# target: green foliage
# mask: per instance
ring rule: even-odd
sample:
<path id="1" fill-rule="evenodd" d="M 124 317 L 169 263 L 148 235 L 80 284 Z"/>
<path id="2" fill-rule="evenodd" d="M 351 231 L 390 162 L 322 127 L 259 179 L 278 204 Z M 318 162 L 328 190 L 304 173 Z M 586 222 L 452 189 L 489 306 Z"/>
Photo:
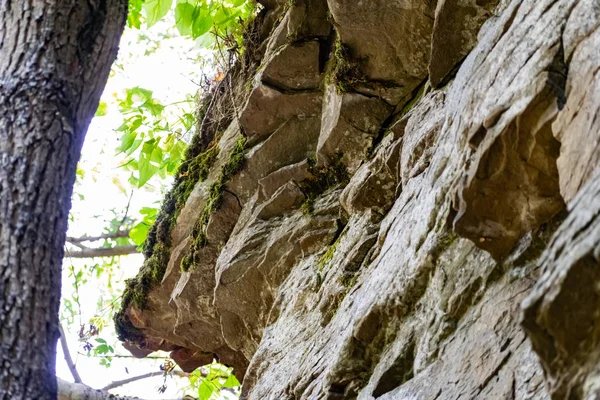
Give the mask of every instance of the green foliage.
<path id="1" fill-rule="evenodd" d="M 143 187 L 154 175 L 158 174 L 162 177 L 174 174 L 181 161 L 186 145 L 181 139 L 184 134 L 192 130 L 194 125 L 194 120 L 192 112 L 185 112 L 174 121 L 170 121 L 166 112 L 166 107 L 153 97 L 153 92 L 143 88 L 136 87 L 125 90 L 125 97 L 118 100 L 118 109 L 124 120 L 120 127 L 115 130 L 121 134 L 121 144 L 117 152 L 124 155 L 125 159 L 122 166 L 132 171 L 131 183 L 139 188 Z M 193 104 L 193 99 L 190 98 L 172 105 Z"/>
<path id="2" fill-rule="evenodd" d="M 140 29 L 142 17 L 141 13 L 144 0 L 129 0 L 129 10 L 127 22 L 127 26 L 130 28 Z"/>
<path id="3" fill-rule="evenodd" d="M 112 356 L 115 352 L 114 348 L 108 344 L 106 340 L 101 338 L 96 338 L 95 340 L 98 345 L 92 348 L 94 356 L 104 356 L 100 360 L 100 365 L 108 368 L 111 366 L 111 362 L 113 358 Z M 90 355 L 91 351 L 88 351 L 88 356 Z"/>
<path id="4" fill-rule="evenodd" d="M 175 17 L 175 25 L 182 36 L 191 36 L 194 40 L 210 32 L 217 38 L 225 39 L 226 45 L 232 48 L 234 40 L 240 47 L 245 23 L 251 19 L 257 10 L 255 0 L 214 0 L 210 1 L 202 0 L 146 0 L 144 7 L 149 28 L 163 18 L 173 9 Z M 136 8 L 139 0 L 133 0 L 132 3 L 136 3 Z M 137 25 L 131 24 L 134 28 Z"/>
<path id="5" fill-rule="evenodd" d="M 301 209 L 306 214 L 312 214 L 314 207 L 314 203 L 316 199 L 332 187 L 347 185 L 350 179 L 346 168 L 342 161 L 342 155 L 340 152 L 334 162 L 329 165 L 319 168 L 316 165 L 316 158 L 311 158 L 307 160 L 312 177 L 306 179 L 299 184 L 306 197 Z"/>
<path id="6" fill-rule="evenodd" d="M 149 28 L 165 17 L 170 9 L 172 4 L 172 0 L 145 0 L 144 6 L 144 10 L 146 14 L 147 22 Z"/>
<path id="7" fill-rule="evenodd" d="M 147 236 L 149 230 L 153 223 L 155 222 L 158 211 L 157 208 L 148 207 L 144 207 L 139 211 L 142 216 L 142 221 L 138 222 L 129 232 L 129 237 L 136 245 L 141 246 L 144 242 Z"/>
<path id="8" fill-rule="evenodd" d="M 193 389 L 197 389 L 198 397 L 199 400 L 210 400 L 214 396 L 219 397 L 221 389 L 226 388 L 233 389 L 239 392 L 241 384 L 233 374 L 233 370 L 221 364 L 214 363 L 203 367 L 202 367 L 193 372 L 190 377 L 190 383 Z"/>

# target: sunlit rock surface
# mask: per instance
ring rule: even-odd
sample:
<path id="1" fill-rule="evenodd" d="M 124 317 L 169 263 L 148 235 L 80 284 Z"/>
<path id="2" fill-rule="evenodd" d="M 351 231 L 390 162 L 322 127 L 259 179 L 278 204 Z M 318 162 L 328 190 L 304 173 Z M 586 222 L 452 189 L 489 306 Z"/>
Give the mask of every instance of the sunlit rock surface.
<path id="1" fill-rule="evenodd" d="M 190 185 L 181 177 L 172 193 L 184 193 L 157 223 L 137 285 L 130 285 L 131 299 L 116 319 L 121 338 L 137 357 L 158 349 L 168 350 L 184 369 L 191 370 L 214 357 L 236 369 L 246 399 L 591 399 L 600 396 L 600 96 L 600 4 L 597 0 L 324 0 L 261 1 L 265 7 L 257 19 L 250 49 L 201 109 L 196 153 L 189 152 L 190 166 L 216 148 L 207 176 Z"/>

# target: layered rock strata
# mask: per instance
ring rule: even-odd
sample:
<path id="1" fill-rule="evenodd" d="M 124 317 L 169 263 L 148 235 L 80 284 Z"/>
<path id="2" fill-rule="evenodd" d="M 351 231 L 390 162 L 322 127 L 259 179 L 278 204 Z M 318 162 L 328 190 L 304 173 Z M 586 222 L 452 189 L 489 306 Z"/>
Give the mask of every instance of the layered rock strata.
<path id="1" fill-rule="evenodd" d="M 199 132 L 145 247 L 147 260 L 138 277 L 131 281 L 116 321 L 119 334 L 132 353 L 142 356 L 158 349 L 169 350 L 184 369 L 191 370 L 215 358 L 233 367 L 242 381 L 244 399 L 564 399 L 600 397 L 600 224 L 599 142 L 600 138 L 600 4 L 594 0 L 327 0 L 265 1 L 249 37 L 249 50 L 226 79 L 199 107 Z"/>

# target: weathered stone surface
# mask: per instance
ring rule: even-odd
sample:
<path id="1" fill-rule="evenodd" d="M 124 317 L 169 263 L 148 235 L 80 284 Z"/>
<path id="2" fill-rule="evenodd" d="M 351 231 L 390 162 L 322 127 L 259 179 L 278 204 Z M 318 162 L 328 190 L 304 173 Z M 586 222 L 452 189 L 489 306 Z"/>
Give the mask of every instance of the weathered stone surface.
<path id="1" fill-rule="evenodd" d="M 539 262 L 544 273 L 537 283 L 532 293 L 523 304 L 524 310 L 524 326 L 540 359 L 547 377 L 548 390 L 552 398 L 559 399 L 579 398 L 592 399 L 600 395 L 600 388 L 597 383 L 599 377 L 598 365 L 600 361 L 600 313 L 600 217 L 600 176 L 596 175 L 585 186 L 573 200 L 570 214 L 556 233 L 549 248 Z"/>
<path id="2" fill-rule="evenodd" d="M 250 357 L 256 352 L 263 329 L 268 325 L 277 288 L 281 285 L 297 262 L 319 250 L 332 240 L 337 230 L 337 214 L 333 213 L 309 219 L 298 210 L 288 218 L 264 218 L 263 207 L 254 209 L 250 203 L 241 217 L 235 230 L 227 245 L 222 251 L 216 264 L 217 288 L 215 289 L 216 303 L 220 309 L 220 313 L 229 316 L 223 321 L 225 336 L 229 333 L 234 336 L 226 336 L 226 341 Z M 330 198 L 328 202 L 335 202 L 337 198 Z"/>
<path id="3" fill-rule="evenodd" d="M 289 8 L 278 25 L 275 29 L 268 43 L 268 54 L 287 43 L 291 43 L 304 40 L 308 38 L 316 38 L 323 39 L 328 37 L 332 30 L 331 24 L 328 20 L 328 13 L 327 0 L 296 0 L 288 3 Z"/>
<path id="4" fill-rule="evenodd" d="M 304 92 L 291 94 L 287 94 L 265 85 L 261 85 L 252 90 L 245 107 L 240 116 L 240 125 L 244 130 L 245 134 L 249 137 L 251 142 L 261 140 L 272 133 L 292 117 L 307 118 L 321 116 L 322 96 L 321 92 Z"/>
<path id="5" fill-rule="evenodd" d="M 317 159 L 319 166 L 336 160 L 339 154 L 343 155 L 342 160 L 352 174 L 362 164 L 373 144 L 374 140 L 379 133 L 383 123 L 391 111 L 391 107 L 381 100 L 376 98 L 371 98 L 355 93 L 338 93 L 333 85 L 328 85 L 324 102 L 321 129 L 317 150 Z"/>
<path id="6" fill-rule="evenodd" d="M 429 80 L 434 87 L 439 85 L 455 67 L 477 43 L 477 35 L 484 22 L 490 18 L 500 0 L 439 0 L 436 10 L 431 45 L 431 58 L 429 64 Z"/>
<path id="7" fill-rule="evenodd" d="M 371 80 L 388 82 L 404 89 L 404 93 L 409 94 L 426 76 L 430 53 L 434 18 L 435 2 L 424 0 L 389 1 L 385 0 L 366 0 L 358 2 L 351 0 L 328 0 L 329 8 L 342 42 L 351 48 L 356 58 L 361 61 L 364 74 Z"/>
<path id="8" fill-rule="evenodd" d="M 494 47 L 484 39 L 471 55 L 471 60 L 486 57 L 480 67 L 469 79 L 467 89 L 479 91 L 469 100 L 476 102 L 478 108 L 473 118 L 466 120 L 467 138 L 473 153 L 467 153 L 472 161 L 458 185 L 456 202 L 457 214 L 454 220 L 454 228 L 459 234 L 469 238 L 498 258 L 504 257 L 521 236 L 548 220 L 563 208 L 563 201 L 559 193 L 556 161 L 561 146 L 553 137 L 551 125 L 558 112 L 558 104 L 564 97 L 564 65 L 560 51 L 561 35 L 570 8 L 557 4 L 546 11 L 545 3 L 525 3 L 515 4 L 505 12 L 507 18 L 516 13 L 512 25 L 505 27 L 499 19 L 495 29 L 500 45 Z M 544 25 L 544 34 L 532 35 L 525 33 L 539 24 Z M 507 88 L 496 96 L 488 95 L 503 86 Z M 507 68 L 506 65 L 518 65 L 520 69 Z M 471 108 L 475 103 L 464 105 Z"/>
<path id="9" fill-rule="evenodd" d="M 261 72 L 260 79 L 266 84 L 280 89 L 299 90 L 304 90 L 317 89 L 320 82 L 320 44 L 315 40 L 296 44 L 286 45 L 274 53 Z"/>
<path id="10" fill-rule="evenodd" d="M 246 156 L 246 161 L 244 170 L 230 181 L 227 186 L 238 196 L 243 205 L 254 194 L 261 179 L 283 167 L 297 163 L 310 157 L 315 151 L 319 134 L 320 118 L 309 118 L 305 119 L 291 118 L 264 141 L 250 149 Z"/>
<path id="11" fill-rule="evenodd" d="M 340 197 L 340 202 L 348 214 L 355 214 L 370 209 L 383 216 L 389 211 L 396 197 L 399 187 L 399 159 L 402 143 L 401 139 L 394 141 L 394 135 L 389 135 L 384 138 L 372 160 L 362 165 L 352 178 Z"/>
<path id="12" fill-rule="evenodd" d="M 591 399 L 600 395 L 600 292 L 600 223 L 599 123 L 600 5 L 596 0 L 364 1 L 328 0 L 336 32 L 330 35 L 323 2 L 292 2 L 271 36 L 262 74 L 256 74 L 239 120 L 220 137 L 220 153 L 206 181 L 198 183 L 182 209 L 171 236 L 170 259 L 162 283 L 150 291 L 146 308 L 128 307 L 127 316 L 142 334 L 127 343 L 138 356 L 156 348 L 171 351 L 187 369 L 211 355 L 231 365 L 243 382 L 243 399 Z M 364 65 L 365 81 L 345 93 L 315 85 L 314 59 L 276 65 L 275 56 L 318 47 L 320 67 L 338 36 Z M 242 135 L 248 136 L 240 169 L 223 181 L 221 203 L 203 224 L 208 244 L 199 247 L 192 234 L 217 180 Z M 342 151 L 351 180 L 341 188 L 325 167 Z M 178 266 L 196 248 L 194 263 L 186 273 Z M 302 36 L 287 42 L 291 27 L 301 27 Z M 453 80 L 446 79 L 449 70 L 462 60 Z M 310 89 L 295 90 L 294 80 Z M 307 159 L 317 154 L 317 167 Z"/>
<path id="13" fill-rule="evenodd" d="M 564 41 L 565 53 L 564 57 L 571 60 L 567 81 L 567 102 L 553 126 L 553 130 L 556 137 L 561 143 L 560 155 L 558 159 L 558 167 L 560 178 L 560 191 L 566 202 L 570 202 L 575 196 L 579 190 L 596 172 L 600 163 L 600 149 L 598 141 L 598 133 L 600 129 L 600 121 L 598 114 L 600 107 L 600 75 L 597 68 L 600 62 L 600 55 L 597 50 L 600 45 L 600 30 L 598 26 L 600 18 L 600 4 L 593 1 L 582 1 L 573 10 L 565 30 Z"/>

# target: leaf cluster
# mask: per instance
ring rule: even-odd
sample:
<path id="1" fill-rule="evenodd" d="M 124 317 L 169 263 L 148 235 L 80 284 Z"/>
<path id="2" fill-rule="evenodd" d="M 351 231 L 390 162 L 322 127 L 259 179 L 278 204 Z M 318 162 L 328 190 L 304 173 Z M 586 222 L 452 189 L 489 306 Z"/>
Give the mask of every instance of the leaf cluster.
<path id="1" fill-rule="evenodd" d="M 226 388 L 239 391 L 241 385 L 237 378 L 233 374 L 233 369 L 218 363 L 212 363 L 193 372 L 190 377 L 190 384 L 193 389 L 197 389 L 198 397 L 199 400 L 209 400 L 215 396 L 219 396 L 221 389 Z"/>
<path id="2" fill-rule="evenodd" d="M 175 25 L 182 36 L 190 36 L 194 39 L 201 37 L 210 32 L 219 37 L 229 37 L 233 35 L 241 40 L 241 36 L 244 22 L 249 20 L 255 12 L 255 0 L 146 0 L 143 6 L 146 15 L 148 27 L 152 26 L 161 20 L 173 9 L 175 17 Z M 139 27 L 140 6 L 141 0 L 130 0 L 134 5 L 129 12 L 135 14 L 129 18 L 136 22 L 129 25 L 133 27 Z"/>
<path id="3" fill-rule="evenodd" d="M 153 92 L 144 88 L 134 87 L 125 90 L 125 97 L 118 100 L 118 111 L 124 118 L 120 127 L 115 130 L 121 134 L 121 144 L 118 150 L 118 154 L 123 154 L 125 158 L 122 166 L 134 172 L 129 182 L 139 188 L 143 187 L 154 175 L 159 174 L 163 179 L 168 175 L 173 175 L 181 162 L 187 144 L 182 140 L 183 136 L 192 130 L 194 125 L 194 118 L 193 113 L 184 111 L 174 122 L 169 120 L 169 115 L 165 112 L 166 106 L 153 97 Z M 193 98 L 188 98 L 180 103 L 193 104 Z"/>

